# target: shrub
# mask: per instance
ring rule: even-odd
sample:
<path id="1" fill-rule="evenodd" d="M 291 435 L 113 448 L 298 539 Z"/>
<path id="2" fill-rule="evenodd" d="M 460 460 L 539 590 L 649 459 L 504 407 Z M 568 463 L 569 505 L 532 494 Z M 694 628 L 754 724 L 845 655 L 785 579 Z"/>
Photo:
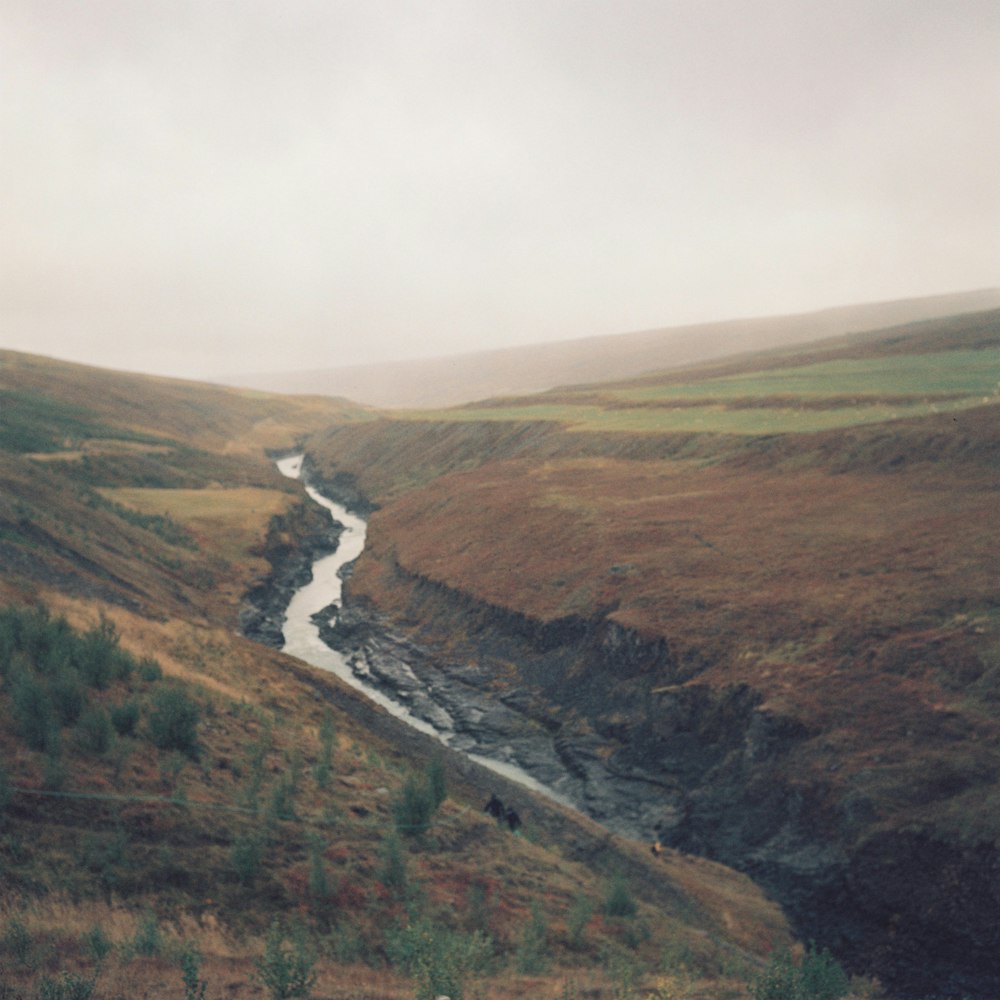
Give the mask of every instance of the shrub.
<path id="1" fill-rule="evenodd" d="M 83 936 L 83 945 L 90 958 L 99 966 L 113 950 L 114 945 L 101 926 L 96 925 Z"/>
<path id="2" fill-rule="evenodd" d="M 633 917 L 637 911 L 637 905 L 631 894 L 627 884 L 623 876 L 619 875 L 613 879 L 604 902 L 604 912 L 607 916 L 616 917 Z"/>
<path id="3" fill-rule="evenodd" d="M 57 724 L 51 700 L 39 678 L 28 674 L 20 674 L 14 682 L 12 696 L 12 706 L 13 714 L 21 736 L 30 748 L 37 751 L 44 751 L 51 748 L 58 740 Z"/>
<path id="4" fill-rule="evenodd" d="M 92 995 L 96 985 L 96 976 L 88 979 L 74 973 L 64 972 L 59 981 L 47 976 L 43 978 L 39 984 L 37 994 L 39 1000 L 88 1000 Z"/>
<path id="5" fill-rule="evenodd" d="M 15 917 L 8 921 L 0 938 L 0 949 L 12 959 L 13 963 L 24 968 L 29 968 L 33 966 L 35 958 L 35 947 L 30 933 L 25 925 L 20 919 Z"/>
<path id="6" fill-rule="evenodd" d="M 100 623 L 83 635 L 76 645 L 74 660 L 79 671 L 84 680 L 91 688 L 103 689 L 121 674 L 117 630 L 109 620 L 102 618 Z"/>
<path id="7" fill-rule="evenodd" d="M 179 960 L 185 992 L 185 1000 L 205 1000 L 207 983 L 200 979 L 201 956 L 194 942 L 185 941 L 180 952 Z"/>
<path id="8" fill-rule="evenodd" d="M 119 736 L 129 736 L 134 734 L 139 718 L 140 712 L 138 704 L 131 700 L 120 705 L 112 706 L 110 713 L 111 724 Z"/>
<path id="9" fill-rule="evenodd" d="M 319 903 L 326 902 L 330 895 L 330 888 L 323 855 L 323 844 L 320 838 L 310 838 L 309 851 L 309 894 L 314 901 Z"/>
<path id="10" fill-rule="evenodd" d="M 384 839 L 381 850 L 382 860 L 382 865 L 379 872 L 379 879 L 385 887 L 391 891 L 396 898 L 401 898 L 406 892 L 408 880 L 407 874 L 406 859 L 401 847 L 399 837 L 395 830 L 390 830 Z"/>
<path id="11" fill-rule="evenodd" d="M 313 971 L 315 959 L 306 942 L 304 929 L 300 926 L 293 931 L 291 943 L 286 947 L 286 936 L 278 922 L 273 922 L 268 932 L 263 955 L 255 960 L 256 979 L 261 986 L 268 990 L 271 1000 L 283 1000 L 294 997 L 308 997 L 315 982 Z"/>
<path id="12" fill-rule="evenodd" d="M 386 943 L 391 963 L 404 973 L 417 979 L 416 1000 L 431 1000 L 440 995 L 446 995 L 452 1000 L 463 1000 L 467 980 L 475 973 L 484 971 L 492 958 L 493 952 L 492 944 L 487 936 L 477 931 L 468 934 L 449 930 L 436 925 L 424 918 L 388 934 Z"/>
<path id="13" fill-rule="evenodd" d="M 850 992 L 851 986 L 849 978 L 844 970 L 825 948 L 818 952 L 811 946 L 803 957 L 800 969 L 801 997 L 806 1000 L 839 1000 Z"/>
<path id="14" fill-rule="evenodd" d="M 164 687 L 154 692 L 148 722 L 148 735 L 153 745 L 163 750 L 175 750 L 195 759 L 198 755 L 197 727 L 200 714 L 199 705 L 180 688 Z"/>
<path id="15" fill-rule="evenodd" d="M 399 833 L 409 837 L 421 837 L 428 829 L 435 807 L 430 790 L 411 776 L 405 782 L 400 795 L 393 803 L 393 810 L 395 825 Z"/>
<path id="16" fill-rule="evenodd" d="M 272 788 L 265 821 L 272 823 L 277 820 L 288 821 L 296 819 L 294 804 L 296 793 L 296 781 L 293 773 L 285 772 Z"/>
<path id="17" fill-rule="evenodd" d="M 230 850 L 230 863 L 240 883 L 246 886 L 253 886 L 259 874 L 265 848 L 265 842 L 263 837 L 258 831 L 254 831 L 249 834 L 239 837 L 234 841 Z"/>
<path id="18" fill-rule="evenodd" d="M 82 715 L 77 726 L 76 731 L 80 746 L 85 752 L 99 755 L 106 753 L 111 744 L 112 734 L 112 726 L 107 713 L 101 706 L 93 706 Z"/>
<path id="19" fill-rule="evenodd" d="M 147 912 L 142 919 L 131 944 L 132 950 L 136 954 L 148 957 L 156 956 L 161 953 L 163 946 L 162 934 L 156 916 L 151 912 Z"/>
<path id="20" fill-rule="evenodd" d="M 138 669 L 139 675 L 142 680 L 148 683 L 155 682 L 161 680 L 163 676 L 162 669 L 157 661 L 151 658 L 145 658 L 140 661 Z"/>
<path id="21" fill-rule="evenodd" d="M 832 957 L 827 950 L 817 951 L 811 945 L 800 964 L 796 965 L 788 951 L 783 949 L 774 953 L 767 966 L 751 985 L 752 1000 L 839 1000 L 850 992 L 850 981 L 843 969 Z"/>
<path id="22" fill-rule="evenodd" d="M 569 946 L 576 950 L 582 950 L 585 944 L 585 929 L 590 920 L 593 913 L 593 905 L 584 895 L 578 895 L 574 900 L 568 913 L 566 921 Z"/>
<path id="23" fill-rule="evenodd" d="M 435 810 L 444 802 L 447 796 L 446 782 L 443 759 L 437 754 L 428 766 L 426 775 L 428 795 Z"/>
<path id="24" fill-rule="evenodd" d="M 548 930 L 543 911 L 537 902 L 532 902 L 530 920 L 524 925 L 516 951 L 516 965 L 519 972 L 529 975 L 539 975 L 544 973 L 548 966 L 546 951 L 546 942 Z"/>
<path id="25" fill-rule="evenodd" d="M 85 694 L 78 674 L 70 668 L 64 667 L 56 672 L 49 684 L 49 692 L 53 708 L 61 725 L 66 726 L 73 725 L 79 718 L 84 708 L 85 702 Z"/>

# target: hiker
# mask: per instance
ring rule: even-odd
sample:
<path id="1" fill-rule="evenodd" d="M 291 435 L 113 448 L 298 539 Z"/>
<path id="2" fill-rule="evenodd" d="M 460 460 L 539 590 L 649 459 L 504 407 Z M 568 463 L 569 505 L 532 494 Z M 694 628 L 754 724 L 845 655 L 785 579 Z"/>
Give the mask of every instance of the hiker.
<path id="1" fill-rule="evenodd" d="M 508 807 L 506 813 L 506 820 L 510 829 L 513 833 L 517 833 L 518 829 L 523 824 L 518 814 L 513 807 Z"/>
<path id="2" fill-rule="evenodd" d="M 490 799 L 484 807 L 484 811 L 493 817 L 499 823 L 504 819 L 505 813 L 505 809 L 501 800 L 493 792 Z"/>

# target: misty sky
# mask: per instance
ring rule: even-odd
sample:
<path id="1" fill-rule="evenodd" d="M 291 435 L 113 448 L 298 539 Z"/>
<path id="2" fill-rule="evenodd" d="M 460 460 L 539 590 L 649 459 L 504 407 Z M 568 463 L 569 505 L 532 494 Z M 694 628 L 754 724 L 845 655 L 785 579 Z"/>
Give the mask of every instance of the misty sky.
<path id="1" fill-rule="evenodd" d="M 354 364 L 992 286 L 1000 284 L 1000 0 L 445 0 L 0 0 L 0 346 L 134 370 L 188 376 Z"/>

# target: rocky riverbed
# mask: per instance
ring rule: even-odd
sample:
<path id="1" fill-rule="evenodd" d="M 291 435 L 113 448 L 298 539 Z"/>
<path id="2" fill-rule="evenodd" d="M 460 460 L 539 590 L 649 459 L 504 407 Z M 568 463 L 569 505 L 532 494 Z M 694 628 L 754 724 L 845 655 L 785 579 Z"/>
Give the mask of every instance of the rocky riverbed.
<path id="1" fill-rule="evenodd" d="M 716 689 L 698 682 L 662 641 L 648 641 L 606 620 L 568 619 L 544 624 L 478 602 L 394 567 L 387 568 L 406 622 L 394 620 L 344 586 L 343 607 L 314 615 L 323 641 L 340 653 L 357 679 L 406 707 L 409 713 L 442 734 L 451 748 L 514 764 L 610 830 L 710 857 L 749 873 L 782 904 L 802 938 L 827 946 L 856 972 L 877 972 L 896 996 L 957 995 L 1000 996 L 994 954 L 996 845 L 964 846 L 908 831 L 876 830 L 874 808 L 862 797 L 835 799 L 822 779 L 808 785 L 794 779 L 791 761 L 812 736 L 795 720 L 769 712 L 746 684 Z M 314 554 L 329 549 L 329 519 L 323 514 L 324 531 L 300 546 L 307 555 L 263 583 L 262 626 L 249 614 L 248 624 L 272 639 L 280 612 Z M 957 894 L 956 886 L 978 887 L 978 894 Z M 275 547 L 276 568 L 285 550 Z"/>

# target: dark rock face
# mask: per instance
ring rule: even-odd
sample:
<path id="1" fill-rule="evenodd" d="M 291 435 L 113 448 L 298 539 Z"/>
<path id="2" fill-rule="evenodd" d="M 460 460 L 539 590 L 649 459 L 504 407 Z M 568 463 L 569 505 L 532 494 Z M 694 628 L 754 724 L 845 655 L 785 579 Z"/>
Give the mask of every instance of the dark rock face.
<path id="1" fill-rule="evenodd" d="M 332 520 L 326 512 L 312 503 L 300 503 L 283 515 L 273 518 L 261 554 L 271 564 L 271 572 L 245 595 L 239 619 L 242 635 L 275 649 L 281 649 L 284 644 L 283 628 L 286 610 L 294 592 L 312 580 L 312 565 L 315 560 L 336 550 L 343 527 Z"/>
<path id="2" fill-rule="evenodd" d="M 344 588 L 345 606 L 332 624 L 321 614 L 323 640 L 344 654 L 361 681 L 379 688 L 449 736 L 451 748 L 516 764 L 578 808 L 617 832 L 713 858 L 749 873 L 782 904 L 802 938 L 828 948 L 854 972 L 878 975 L 896 998 L 939 996 L 1000 997 L 1000 857 L 995 844 L 951 844 L 922 830 L 881 830 L 875 808 L 863 797 L 835 799 L 821 780 L 811 787 L 792 777 L 791 761 L 812 735 L 797 721 L 763 709 L 758 693 L 743 684 L 721 689 L 691 682 L 701 665 L 679 660 L 663 639 L 647 639 L 602 616 L 541 623 L 395 569 L 408 598 L 406 621 L 392 622 Z M 340 532 L 322 511 L 316 517 L 275 524 L 265 549 L 275 571 L 255 589 L 243 623 L 246 634 L 280 648 L 284 610 L 294 590 L 309 579 L 312 559 L 333 550 Z"/>
<path id="3" fill-rule="evenodd" d="M 812 787 L 793 777 L 792 759 L 813 735 L 794 719 L 762 709 L 759 695 L 745 684 L 719 690 L 691 682 L 697 667 L 677 660 L 664 640 L 649 640 L 605 619 L 568 619 L 542 624 L 504 609 L 490 607 L 429 581 L 409 577 L 395 569 L 408 595 L 406 630 L 399 631 L 345 590 L 345 609 L 327 637 L 376 683 L 415 706 L 425 701 L 424 717 L 438 725 L 434 712 L 443 707 L 458 748 L 513 761 L 612 830 L 706 856 L 747 872 L 781 903 L 803 939 L 827 947 L 854 972 L 878 975 L 897 997 L 1000 997 L 1000 860 L 994 845 L 958 847 L 918 831 L 872 833 L 877 816 L 866 799 L 838 800 L 821 780 Z"/>

